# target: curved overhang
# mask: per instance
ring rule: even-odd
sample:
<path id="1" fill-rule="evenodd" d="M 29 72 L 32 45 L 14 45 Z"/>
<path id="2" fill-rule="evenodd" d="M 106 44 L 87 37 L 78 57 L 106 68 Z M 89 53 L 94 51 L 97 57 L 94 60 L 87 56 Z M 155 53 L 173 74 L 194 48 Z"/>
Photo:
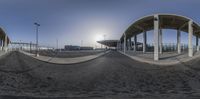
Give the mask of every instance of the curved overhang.
<path id="1" fill-rule="evenodd" d="M 104 40 L 100 41 L 96 41 L 99 43 L 109 47 L 117 47 L 117 42 L 118 44 L 119 40 Z"/>
<path id="2" fill-rule="evenodd" d="M 4 41 L 5 41 L 5 37 L 7 36 L 7 44 L 11 43 L 10 42 L 10 40 L 6 33 L 4 32 L 2 28 L 0 28 L 0 39 Z"/>
<path id="3" fill-rule="evenodd" d="M 192 20 L 192 19 L 187 17 L 173 14 L 154 14 L 157 15 L 158 15 L 159 19 L 158 18 L 159 22 L 159 25 L 160 29 L 174 29 L 186 32 L 188 32 L 188 23 L 190 20 L 193 21 L 193 25 L 192 25 L 193 27 L 194 35 L 200 37 L 200 25 Z M 154 29 L 154 15 L 149 15 L 150 16 L 146 16 L 141 18 L 137 20 L 129 27 L 128 28 L 125 32 L 126 36 L 126 38 L 129 38 L 133 36 L 141 33 L 145 31 L 149 31 Z M 121 38 L 122 42 L 123 41 L 124 33 Z"/>

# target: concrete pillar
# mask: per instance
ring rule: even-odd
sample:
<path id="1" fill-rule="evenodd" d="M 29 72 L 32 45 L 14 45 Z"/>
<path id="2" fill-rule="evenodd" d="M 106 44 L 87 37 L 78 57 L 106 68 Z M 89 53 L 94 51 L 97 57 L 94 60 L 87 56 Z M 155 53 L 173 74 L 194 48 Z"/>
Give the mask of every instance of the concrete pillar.
<path id="1" fill-rule="evenodd" d="M 192 42 L 193 30 L 193 26 L 192 28 L 193 21 L 191 19 L 188 23 L 188 56 L 191 57 L 193 56 L 193 47 Z"/>
<path id="2" fill-rule="evenodd" d="M 180 30 L 177 30 L 177 50 L 178 54 L 181 54 L 181 34 Z"/>
<path id="3" fill-rule="evenodd" d="M 7 42 L 8 42 L 7 39 L 7 35 L 5 35 L 4 44 L 4 51 L 7 52 L 7 45 L 8 47 Z"/>
<path id="4" fill-rule="evenodd" d="M 146 44 L 147 40 L 146 35 L 146 31 L 144 31 L 143 36 L 143 53 L 147 52 L 146 51 Z"/>
<path id="5" fill-rule="evenodd" d="M 126 34 L 124 32 L 124 54 L 126 51 Z"/>
<path id="6" fill-rule="evenodd" d="M 199 39 L 197 35 L 196 37 L 196 43 L 197 51 L 199 51 Z"/>
<path id="7" fill-rule="evenodd" d="M 129 45 L 127 37 L 126 40 L 126 50 L 129 50 Z"/>
<path id="8" fill-rule="evenodd" d="M 3 48 L 4 44 L 3 40 L 1 40 L 1 51 L 3 51 Z"/>
<path id="9" fill-rule="evenodd" d="M 131 50 L 131 44 L 132 46 L 131 42 L 131 38 L 129 38 L 129 50 Z"/>
<path id="10" fill-rule="evenodd" d="M 123 43 L 124 42 L 120 41 L 120 50 L 123 51 Z"/>
<path id="11" fill-rule="evenodd" d="M 162 53 L 162 29 L 159 29 L 159 49 L 161 55 Z"/>
<path id="12" fill-rule="evenodd" d="M 126 50 L 128 50 L 128 39 L 126 37 Z"/>
<path id="13" fill-rule="evenodd" d="M 154 15 L 154 60 L 159 60 L 159 16 L 158 15 Z"/>
<path id="14" fill-rule="evenodd" d="M 137 35 L 135 35 L 134 38 L 134 51 L 137 51 Z"/>

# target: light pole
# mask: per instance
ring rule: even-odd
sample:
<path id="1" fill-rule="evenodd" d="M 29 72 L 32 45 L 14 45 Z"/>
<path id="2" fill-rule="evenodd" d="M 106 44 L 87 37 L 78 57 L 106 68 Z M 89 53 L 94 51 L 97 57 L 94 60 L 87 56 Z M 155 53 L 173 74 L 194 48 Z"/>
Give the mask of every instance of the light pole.
<path id="1" fill-rule="evenodd" d="M 83 40 L 81 40 L 81 48 L 83 45 Z"/>
<path id="2" fill-rule="evenodd" d="M 105 41 L 105 39 L 106 35 L 104 34 L 103 36 Z"/>
<path id="3" fill-rule="evenodd" d="M 58 52 L 58 39 L 56 39 L 56 48 Z"/>
<path id="4" fill-rule="evenodd" d="M 41 25 L 35 22 L 34 24 L 36 27 L 36 57 L 40 56 L 39 55 L 38 50 L 39 52 L 38 43 L 38 30 L 39 26 Z"/>
<path id="5" fill-rule="evenodd" d="M 105 40 L 106 35 L 104 33 L 103 38 L 104 36 L 104 42 Z M 104 45 L 104 49 L 106 49 L 106 45 Z"/>

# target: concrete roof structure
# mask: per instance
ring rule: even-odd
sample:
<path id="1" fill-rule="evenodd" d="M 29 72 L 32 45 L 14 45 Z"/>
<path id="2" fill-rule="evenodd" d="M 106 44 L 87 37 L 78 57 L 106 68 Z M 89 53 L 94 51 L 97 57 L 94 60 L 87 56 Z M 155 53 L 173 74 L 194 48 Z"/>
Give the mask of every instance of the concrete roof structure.
<path id="1" fill-rule="evenodd" d="M 153 33 L 154 40 L 153 44 L 154 48 L 153 47 L 154 53 L 154 60 L 159 60 L 160 54 L 162 54 L 163 45 L 162 40 L 163 36 L 162 35 L 162 29 L 172 29 L 177 30 L 177 51 L 180 55 L 181 51 L 181 31 L 188 33 L 188 56 L 191 57 L 194 55 L 194 50 L 192 42 L 192 37 L 195 36 L 196 38 L 196 50 L 199 51 L 200 45 L 199 47 L 200 29 L 200 25 L 192 20 L 193 19 L 184 16 L 173 14 L 153 14 L 155 15 L 151 15 L 143 17 L 137 20 L 131 25 L 129 26 L 120 39 L 120 43 L 121 43 L 119 48 L 123 49 L 125 54 L 126 52 L 126 50 L 130 50 L 134 49 L 134 52 L 138 51 L 137 50 L 137 44 L 132 44 L 132 38 L 134 38 L 134 43 L 138 42 L 137 41 L 137 35 L 141 33 L 143 33 L 143 53 L 145 53 L 147 48 L 147 34 L 146 32 L 151 30 L 155 31 Z"/>
<path id="2" fill-rule="evenodd" d="M 105 45 L 109 47 L 117 47 L 117 42 L 118 44 L 119 40 L 103 40 L 101 41 L 96 41 L 99 43 Z"/>
<path id="3" fill-rule="evenodd" d="M 154 16 L 155 15 L 151 15 L 143 17 L 137 20 L 129 27 L 128 28 L 125 32 L 126 36 L 126 38 L 133 37 L 131 36 L 139 34 L 145 31 L 149 31 L 154 29 L 154 20 L 159 20 L 159 28 L 164 29 L 173 29 L 182 31 L 187 32 L 188 32 L 188 22 L 193 19 L 191 19 L 185 16 L 183 16 L 172 14 L 157 14 L 159 17 L 159 19 L 155 19 Z M 193 21 L 193 25 L 192 23 L 194 33 L 193 35 L 200 37 L 200 25 L 198 23 L 194 22 Z M 123 41 L 124 35 L 125 34 L 123 34 L 120 40 Z"/>
<path id="4" fill-rule="evenodd" d="M 6 35 L 7 37 L 7 44 L 11 43 L 10 42 L 10 40 L 6 33 L 4 32 L 2 28 L 0 28 L 0 39 L 4 41 L 5 41 Z"/>

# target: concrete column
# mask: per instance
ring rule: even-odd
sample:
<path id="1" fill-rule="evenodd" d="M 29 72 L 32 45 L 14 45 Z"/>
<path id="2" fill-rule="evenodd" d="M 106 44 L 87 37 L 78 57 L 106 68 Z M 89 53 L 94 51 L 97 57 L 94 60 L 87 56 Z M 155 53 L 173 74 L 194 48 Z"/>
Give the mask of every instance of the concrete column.
<path id="1" fill-rule="evenodd" d="M 126 51 L 126 36 L 124 32 L 124 54 Z"/>
<path id="2" fill-rule="evenodd" d="M 144 31 L 143 36 L 143 53 L 147 52 L 146 51 L 146 44 L 147 40 L 146 35 L 146 31 Z"/>
<path id="3" fill-rule="evenodd" d="M 129 45 L 127 37 L 126 40 L 126 50 L 129 50 Z"/>
<path id="4" fill-rule="evenodd" d="M 193 26 L 192 28 L 193 21 L 191 19 L 188 23 L 188 56 L 191 57 L 193 56 L 193 47 L 192 42 L 193 30 Z"/>
<path id="5" fill-rule="evenodd" d="M 131 50 L 131 38 L 129 38 L 129 50 Z"/>
<path id="6" fill-rule="evenodd" d="M 159 49 L 161 55 L 162 53 L 162 29 L 159 29 Z"/>
<path id="7" fill-rule="evenodd" d="M 196 37 L 196 43 L 197 51 L 199 51 L 199 39 L 197 35 Z"/>
<path id="8" fill-rule="evenodd" d="M 7 35 L 5 35 L 4 46 L 4 51 L 7 52 L 7 45 L 8 47 L 7 42 Z"/>
<path id="9" fill-rule="evenodd" d="M 1 51 L 3 51 L 3 48 L 4 44 L 3 40 L 1 40 Z"/>
<path id="10" fill-rule="evenodd" d="M 124 42 L 120 41 L 120 50 L 123 51 L 123 43 Z"/>
<path id="11" fill-rule="evenodd" d="M 181 54 L 181 34 L 180 30 L 177 30 L 177 50 L 178 54 Z"/>
<path id="12" fill-rule="evenodd" d="M 134 38 L 134 51 L 137 51 L 137 35 L 135 35 Z"/>
<path id="13" fill-rule="evenodd" d="M 129 43 L 127 37 L 126 38 L 126 51 L 130 50 L 129 49 Z"/>
<path id="14" fill-rule="evenodd" d="M 158 15 L 154 15 L 154 60 L 159 60 L 159 16 Z"/>

